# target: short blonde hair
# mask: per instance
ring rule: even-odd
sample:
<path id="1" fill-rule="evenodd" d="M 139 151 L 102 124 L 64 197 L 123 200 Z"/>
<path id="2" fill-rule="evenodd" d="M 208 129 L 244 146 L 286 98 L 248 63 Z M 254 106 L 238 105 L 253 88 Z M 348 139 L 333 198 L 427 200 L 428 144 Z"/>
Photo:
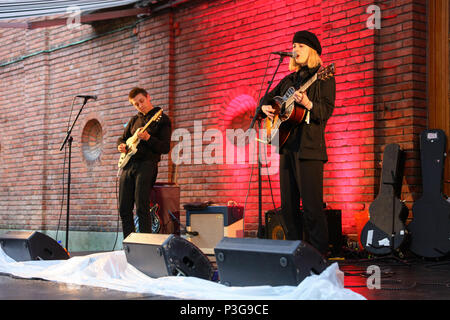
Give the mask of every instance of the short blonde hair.
<path id="1" fill-rule="evenodd" d="M 309 49 L 309 53 L 308 58 L 306 63 L 309 69 L 310 68 L 311 69 L 323 64 L 321 59 L 319 55 L 316 50 L 306 45 Z M 298 71 L 301 67 L 295 60 L 294 58 L 290 58 L 289 66 L 289 70 L 292 71 Z"/>

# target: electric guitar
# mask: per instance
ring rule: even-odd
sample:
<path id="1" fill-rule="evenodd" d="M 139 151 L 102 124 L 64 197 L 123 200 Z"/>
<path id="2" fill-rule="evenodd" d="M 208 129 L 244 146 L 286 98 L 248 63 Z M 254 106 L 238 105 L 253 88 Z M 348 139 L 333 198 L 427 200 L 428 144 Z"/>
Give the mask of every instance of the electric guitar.
<path id="1" fill-rule="evenodd" d="M 156 203 L 150 208 L 149 213 L 151 220 L 151 229 L 153 234 L 158 233 L 161 229 L 161 220 L 159 216 L 159 211 L 160 207 L 158 203 Z M 139 220 L 137 214 L 134 218 L 134 220 L 135 228 L 136 232 L 140 232 L 139 225 Z"/>
<path id="2" fill-rule="evenodd" d="M 278 96 L 274 97 L 271 103 L 272 107 L 276 110 L 274 113 L 275 115 L 271 121 L 268 117 L 265 120 L 266 137 L 260 141 L 267 144 L 273 144 L 277 141 L 280 148 L 286 141 L 289 136 L 291 131 L 295 126 L 303 121 L 308 110 L 301 106 L 295 104 L 294 93 L 296 92 L 295 87 L 290 87 L 286 92 L 283 97 Z M 325 80 L 335 75 L 335 65 L 333 63 L 322 69 L 315 74 L 303 85 L 296 91 L 301 92 L 305 92 L 316 80 Z"/>
<path id="3" fill-rule="evenodd" d="M 137 147 L 141 139 L 138 138 L 138 133 L 141 132 L 145 131 L 151 123 L 156 122 L 157 122 L 161 119 L 163 110 L 161 108 L 147 123 L 144 127 L 139 130 L 136 130 L 136 131 L 132 137 L 128 138 L 126 142 L 127 150 L 126 152 L 121 153 L 121 155 L 118 164 L 119 169 L 123 168 L 137 151 Z"/>

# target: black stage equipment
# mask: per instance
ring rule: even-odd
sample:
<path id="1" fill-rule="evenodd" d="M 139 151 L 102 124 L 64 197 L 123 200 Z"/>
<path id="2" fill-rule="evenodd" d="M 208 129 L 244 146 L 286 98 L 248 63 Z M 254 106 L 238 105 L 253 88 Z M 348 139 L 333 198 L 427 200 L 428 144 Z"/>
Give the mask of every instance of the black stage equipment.
<path id="1" fill-rule="evenodd" d="M 320 274 L 326 267 L 326 261 L 322 255 L 310 245 L 303 241 L 278 240 L 251 238 L 230 238 L 224 237 L 215 248 L 215 255 L 218 268 L 220 283 L 230 286 L 248 286 L 269 285 L 273 286 L 288 285 L 296 286 L 308 276 L 312 274 Z"/>
<path id="2" fill-rule="evenodd" d="M 401 247 L 406 243 L 407 235 L 405 224 L 409 211 L 406 205 L 400 199 L 405 155 L 398 144 L 388 144 L 385 148 L 383 155 L 381 179 L 379 193 L 375 200 L 370 204 L 369 211 L 370 219 L 362 229 L 360 239 L 364 249 L 371 253 L 382 255 L 389 254 L 402 256 Z"/>
<path id="3" fill-rule="evenodd" d="M 127 238 L 123 240 L 123 246 L 126 256 L 126 261 L 148 276 L 155 278 L 167 276 L 191 276 L 211 280 L 214 272 L 211 264 L 207 257 L 193 244 L 185 239 L 175 235 L 170 234 L 131 233 Z"/>
<path id="4" fill-rule="evenodd" d="M 343 244 L 342 227 L 342 215 L 341 210 L 334 210 L 327 207 L 324 211 L 326 218 L 328 227 L 329 243 L 329 248 L 332 254 L 338 254 L 341 249 Z M 284 220 L 281 212 L 281 208 L 277 208 L 265 212 L 265 235 L 267 239 L 280 240 L 286 240 L 286 236 Z M 303 210 L 300 208 L 300 214 L 303 214 Z"/>
<path id="5" fill-rule="evenodd" d="M 421 164 L 422 172 L 423 194 L 414 204 L 412 208 L 413 216 L 412 222 L 407 226 L 411 234 L 411 244 L 410 248 L 413 253 L 426 258 L 438 258 L 446 256 L 450 253 L 450 202 L 444 198 L 443 192 L 443 179 L 446 151 L 446 136 L 444 131 L 439 129 L 430 129 L 421 133 L 420 138 Z"/>
<path id="6" fill-rule="evenodd" d="M 0 246 L 7 255 L 16 261 L 45 260 L 64 260 L 69 259 L 69 255 L 62 246 L 61 246 L 52 238 L 42 233 L 35 231 L 10 231 L 0 236 Z"/>

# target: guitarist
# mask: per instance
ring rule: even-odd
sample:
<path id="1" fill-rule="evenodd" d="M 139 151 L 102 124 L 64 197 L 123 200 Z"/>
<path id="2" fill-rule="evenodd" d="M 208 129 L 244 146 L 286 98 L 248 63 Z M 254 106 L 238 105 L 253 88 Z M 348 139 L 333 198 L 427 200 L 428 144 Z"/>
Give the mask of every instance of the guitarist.
<path id="1" fill-rule="evenodd" d="M 303 240 L 303 231 L 308 242 L 326 256 L 328 249 L 328 231 L 326 219 L 323 208 L 323 165 L 328 160 L 327 156 L 324 133 L 327 121 L 332 115 L 335 103 L 335 80 L 333 76 L 326 80 L 314 82 L 305 92 L 294 92 L 295 103 L 309 110 L 309 122 L 303 121 L 292 129 L 288 138 L 280 149 L 280 187 L 282 214 L 286 229 L 286 239 L 291 240 Z M 275 110 L 270 103 L 274 96 L 283 96 L 290 87 L 294 87 L 296 90 L 318 71 L 322 63 L 320 56 L 322 52 L 321 44 L 315 34 L 308 31 L 298 31 L 293 38 L 293 56 L 290 60 L 289 70 L 293 72 L 282 79 L 276 87 L 263 98 L 262 107 L 263 117 L 274 118 Z M 303 217 L 299 212 L 300 199 L 302 199 Z"/>
<path id="2" fill-rule="evenodd" d="M 119 212 L 122 222 L 124 240 L 130 233 L 135 232 L 133 216 L 133 208 L 136 204 L 136 211 L 139 221 L 140 232 L 147 233 L 151 233 L 151 221 L 149 213 L 150 205 L 150 193 L 156 180 L 158 171 L 158 164 L 162 154 L 167 154 L 170 149 L 171 123 L 167 115 L 163 113 L 160 121 L 150 124 L 146 130 L 137 134 L 140 141 L 137 147 L 137 151 L 123 168 L 119 182 Z M 152 106 L 150 96 L 144 88 L 134 88 L 129 93 L 129 101 L 136 109 L 138 113 L 130 118 L 123 132 L 122 136 L 118 139 L 117 144 L 118 151 L 122 153 L 127 152 L 127 148 L 126 141 L 145 125 L 160 108 Z"/>

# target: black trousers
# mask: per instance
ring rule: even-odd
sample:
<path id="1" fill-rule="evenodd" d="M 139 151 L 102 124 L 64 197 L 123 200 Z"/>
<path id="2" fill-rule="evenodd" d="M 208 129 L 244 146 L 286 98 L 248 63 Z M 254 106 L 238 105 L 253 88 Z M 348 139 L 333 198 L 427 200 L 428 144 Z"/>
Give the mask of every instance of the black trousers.
<path id="1" fill-rule="evenodd" d="M 285 223 L 286 237 L 289 240 L 304 240 L 310 244 L 323 254 L 326 254 L 328 250 L 328 228 L 323 207 L 323 161 L 317 160 L 299 160 L 296 154 L 288 151 L 280 156 L 280 184 L 282 215 Z M 300 198 L 302 201 L 303 214 L 300 214 Z"/>
<path id="2" fill-rule="evenodd" d="M 119 212 L 122 223 L 124 240 L 130 233 L 135 232 L 133 213 L 134 206 L 136 206 L 136 211 L 139 221 L 139 228 L 141 233 L 151 233 L 151 219 L 149 214 L 150 204 L 150 193 L 156 181 L 158 170 L 158 163 L 151 161 L 134 161 L 131 159 L 123 169 L 119 182 Z"/>

